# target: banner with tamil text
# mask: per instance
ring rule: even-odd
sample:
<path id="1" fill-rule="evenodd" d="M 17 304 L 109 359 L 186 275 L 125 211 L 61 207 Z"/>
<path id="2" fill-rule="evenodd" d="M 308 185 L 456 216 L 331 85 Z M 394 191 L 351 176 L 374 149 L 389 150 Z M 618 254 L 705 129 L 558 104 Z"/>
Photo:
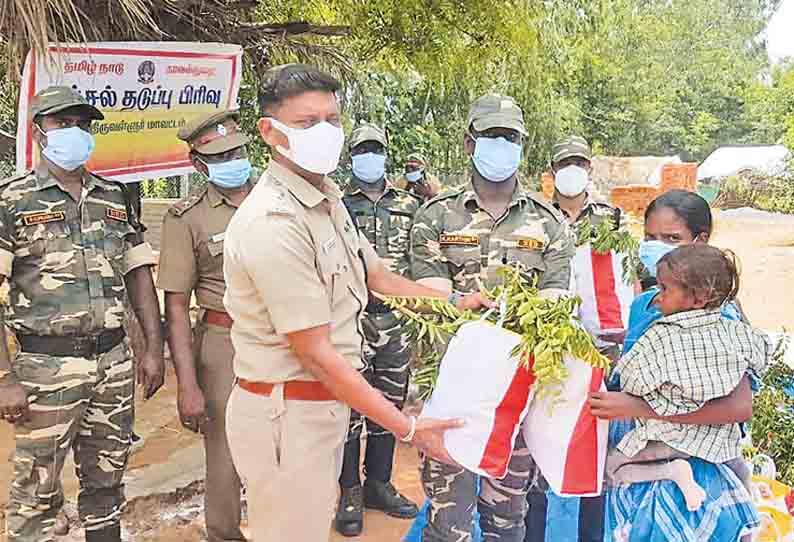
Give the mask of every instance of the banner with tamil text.
<path id="1" fill-rule="evenodd" d="M 164 42 L 102 42 L 83 45 L 51 46 L 52 59 L 30 54 L 26 60 L 19 103 L 17 141 L 17 170 L 24 171 L 34 168 L 38 160 L 38 150 L 32 140 L 29 113 L 29 103 L 37 92 L 53 85 L 73 87 L 105 115 L 104 121 L 95 121 L 92 128 L 96 141 L 96 149 L 87 165 L 88 169 L 100 175 L 124 182 L 184 174 L 193 171 L 187 156 L 187 146 L 176 137 L 178 129 L 198 115 L 229 109 L 236 109 L 242 69 L 241 65 L 242 49 L 238 45 Z"/>

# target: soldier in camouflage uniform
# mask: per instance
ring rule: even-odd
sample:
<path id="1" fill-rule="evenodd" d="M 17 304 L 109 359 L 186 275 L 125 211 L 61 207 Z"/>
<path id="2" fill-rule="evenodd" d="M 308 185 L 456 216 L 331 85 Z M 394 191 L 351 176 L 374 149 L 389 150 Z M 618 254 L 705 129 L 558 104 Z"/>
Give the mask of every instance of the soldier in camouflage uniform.
<path id="1" fill-rule="evenodd" d="M 412 275 L 418 282 L 453 293 L 475 292 L 481 285 L 489 288 L 498 284 L 497 270 L 504 265 L 518 265 L 530 276 L 537 279 L 542 295 L 557 296 L 569 290 L 574 241 L 569 228 L 561 214 L 550 204 L 524 190 L 520 185 L 517 174 L 522 152 L 522 138 L 526 134 L 522 111 L 512 98 L 496 95 L 486 95 L 475 101 L 469 112 L 464 144 L 472 159 L 471 181 L 465 186 L 443 193 L 425 205 L 417 214 L 411 234 Z M 476 475 L 460 467 L 446 465 L 427 458 L 423 462 L 421 477 L 429 503 L 428 524 L 422 533 L 424 542 L 471 542 L 474 509 L 477 505 L 484 541 L 523 542 L 525 533 L 526 496 L 530 485 L 536 480 L 537 471 L 522 436 L 519 432 L 505 479 L 483 479 L 479 498 L 476 492 Z"/>
<path id="2" fill-rule="evenodd" d="M 162 385 L 164 369 L 159 307 L 149 267 L 155 263 L 153 251 L 142 239 L 143 229 L 133 211 L 124 186 L 93 175 L 83 167 L 95 145 L 89 131 L 92 120 L 104 117 L 71 88 L 51 87 L 36 95 L 31 103 L 33 137 L 42 149 L 42 162 L 36 170 L 0 182 L 0 278 L 10 281 L 9 304 L 4 314 L 22 349 L 11 363 L 4 342 L 0 350 L 0 415 L 15 426 L 16 448 L 11 459 L 14 469 L 6 515 L 8 540 L 20 542 L 53 541 L 53 528 L 64 499 L 60 476 L 67 453 L 72 448 L 80 485 L 78 506 L 88 542 L 120 542 L 120 519 L 125 501 L 122 482 L 132 438 L 135 371 L 131 352 L 122 325 L 129 298 L 145 332 L 146 348 L 137 360 L 138 377 L 148 399 Z"/>
<path id="3" fill-rule="evenodd" d="M 582 224 L 590 223 L 596 226 L 606 219 L 611 219 L 615 224 L 619 224 L 621 214 L 620 210 L 605 203 L 595 201 L 588 190 L 591 167 L 591 148 L 584 138 L 573 135 L 559 140 L 553 147 L 551 167 L 555 177 L 554 206 L 565 216 L 575 233 Z M 578 514 L 578 535 L 577 542 L 601 542 L 603 538 L 604 501 L 603 496 L 580 498 Z M 547 517 L 547 500 L 543 482 L 527 494 L 529 508 L 526 520 L 527 530 L 525 542 L 544 542 Z M 613 342 L 605 341 L 598 337 L 593 337 L 601 352 L 613 359 L 618 359 L 619 347 Z"/>
<path id="4" fill-rule="evenodd" d="M 395 188 L 386 180 L 385 169 L 387 141 L 384 132 L 376 125 L 364 124 L 353 132 L 350 143 L 353 166 L 353 177 L 343 201 L 358 227 L 390 270 L 404 276 L 409 277 L 409 233 L 413 218 L 420 204 L 419 199 L 407 192 Z M 346 442 L 340 484 L 342 492 L 335 523 L 337 530 L 348 537 L 360 534 L 363 527 L 363 506 L 382 510 L 393 517 L 412 518 L 418 513 L 416 505 L 398 493 L 391 483 L 395 436 L 372 421 L 367 419 L 367 441 L 364 464 L 366 479 L 362 487 L 359 474 L 360 458 L 360 440 L 364 419 L 353 410 L 350 430 Z M 365 377 L 396 406 L 401 409 L 406 397 L 409 372 L 410 352 L 396 316 L 382 302 L 371 298 L 364 314 L 362 325 L 365 336 Z"/>
<path id="5" fill-rule="evenodd" d="M 404 175 L 395 184 L 396 187 L 406 190 L 415 195 L 423 204 L 438 195 L 440 191 L 440 184 L 437 178 L 428 171 L 428 163 L 426 158 L 417 151 L 408 155 L 405 162 L 404 171 Z"/>

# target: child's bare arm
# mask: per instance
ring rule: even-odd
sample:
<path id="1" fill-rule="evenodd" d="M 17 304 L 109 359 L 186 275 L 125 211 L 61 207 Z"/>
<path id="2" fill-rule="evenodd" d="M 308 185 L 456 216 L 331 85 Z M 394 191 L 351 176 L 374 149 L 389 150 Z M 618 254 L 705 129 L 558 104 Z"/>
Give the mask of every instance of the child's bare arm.
<path id="1" fill-rule="evenodd" d="M 635 418 L 662 419 L 675 423 L 701 425 L 738 423 L 749 420 L 752 415 L 752 394 L 749 378 L 745 376 L 734 390 L 727 396 L 708 401 L 701 409 L 688 414 L 665 417 L 657 415 L 644 399 L 622 392 L 592 392 L 589 403 L 592 413 L 599 418 L 612 419 L 631 419 Z"/>

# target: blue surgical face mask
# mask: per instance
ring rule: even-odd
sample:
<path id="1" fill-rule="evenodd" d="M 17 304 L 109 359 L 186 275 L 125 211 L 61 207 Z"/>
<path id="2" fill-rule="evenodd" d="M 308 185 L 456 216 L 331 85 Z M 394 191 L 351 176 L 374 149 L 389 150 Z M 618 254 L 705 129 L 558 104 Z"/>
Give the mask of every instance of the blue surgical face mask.
<path id="1" fill-rule="evenodd" d="M 639 257 L 642 263 L 653 277 L 656 277 L 658 263 L 668 253 L 678 248 L 677 245 L 672 245 L 656 240 L 642 240 L 639 246 Z"/>
<path id="2" fill-rule="evenodd" d="M 418 170 L 405 173 L 405 177 L 408 182 L 413 183 L 419 182 L 422 178 L 424 174 L 424 170 Z"/>
<path id="3" fill-rule="evenodd" d="M 43 155 L 53 163 L 66 171 L 73 171 L 84 165 L 88 160 L 95 147 L 94 137 L 88 132 L 76 126 L 67 128 L 55 129 L 42 133 L 46 136 L 47 144 L 42 150 Z"/>
<path id="4" fill-rule="evenodd" d="M 385 166 L 386 158 L 385 154 L 371 153 L 372 152 L 352 156 L 352 169 L 355 177 L 365 183 L 373 184 L 381 180 L 385 175 Z"/>
<path id="5" fill-rule="evenodd" d="M 502 137 L 495 138 L 479 137 L 476 141 L 476 146 L 472 159 L 475 167 L 482 177 L 492 182 L 501 182 L 505 181 L 514 175 L 518 169 L 521 159 L 522 145 L 513 143 Z"/>
<path id="6" fill-rule="evenodd" d="M 246 158 L 241 158 L 225 162 L 217 163 L 205 163 L 208 169 L 208 179 L 214 184 L 222 188 L 238 188 L 247 182 L 250 176 L 252 168 L 250 161 Z"/>

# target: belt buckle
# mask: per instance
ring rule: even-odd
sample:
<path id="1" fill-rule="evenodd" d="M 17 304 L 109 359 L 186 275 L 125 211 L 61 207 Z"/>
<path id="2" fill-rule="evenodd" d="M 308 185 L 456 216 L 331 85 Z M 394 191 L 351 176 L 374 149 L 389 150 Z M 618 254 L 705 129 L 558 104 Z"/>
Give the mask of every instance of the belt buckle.
<path id="1" fill-rule="evenodd" d="M 89 336 L 80 336 L 74 337 L 73 348 L 73 352 L 76 357 L 88 357 L 93 355 L 92 348 L 94 344 L 94 338 Z"/>

